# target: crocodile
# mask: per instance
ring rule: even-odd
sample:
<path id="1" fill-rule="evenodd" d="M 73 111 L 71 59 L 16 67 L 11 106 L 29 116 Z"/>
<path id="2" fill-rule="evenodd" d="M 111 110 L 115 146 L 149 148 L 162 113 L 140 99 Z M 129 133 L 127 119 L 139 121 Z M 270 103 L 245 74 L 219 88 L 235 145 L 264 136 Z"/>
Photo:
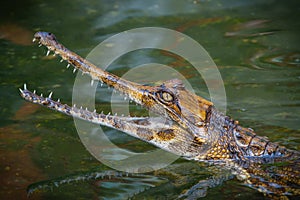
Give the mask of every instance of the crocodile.
<path id="1" fill-rule="evenodd" d="M 21 96 L 26 100 L 49 108 L 70 116 L 119 130 L 164 150 L 180 156 L 186 159 L 210 163 L 233 169 L 239 180 L 270 197 L 297 197 L 300 193 L 300 165 L 299 152 L 285 148 L 265 137 L 259 136 L 250 128 L 244 128 L 237 121 L 217 110 L 213 103 L 186 89 L 182 81 L 178 79 L 172 79 L 155 86 L 144 85 L 126 80 L 102 69 L 63 46 L 56 38 L 54 34 L 47 32 L 37 32 L 32 41 L 48 48 L 47 55 L 52 52 L 68 62 L 68 68 L 71 64 L 75 69 L 90 76 L 92 81 L 97 80 L 117 90 L 138 104 L 164 118 L 164 121 L 157 120 L 153 117 L 131 117 L 105 114 L 64 104 L 59 100 L 54 100 L 51 92 L 47 98 L 27 89 L 26 83 L 20 91 Z M 265 167 L 276 163 L 282 167 Z M 181 196 L 188 196 L 188 191 Z"/>

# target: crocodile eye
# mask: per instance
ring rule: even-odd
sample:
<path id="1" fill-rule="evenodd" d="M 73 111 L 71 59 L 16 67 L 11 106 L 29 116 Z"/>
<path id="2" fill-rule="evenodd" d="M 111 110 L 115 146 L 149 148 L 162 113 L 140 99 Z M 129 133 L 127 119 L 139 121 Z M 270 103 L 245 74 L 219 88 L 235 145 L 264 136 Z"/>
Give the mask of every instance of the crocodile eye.
<path id="1" fill-rule="evenodd" d="M 173 94 L 170 93 L 166 91 L 159 91 L 157 94 L 158 97 L 161 102 L 167 104 L 171 104 L 173 103 L 175 98 L 174 98 Z"/>
<path id="2" fill-rule="evenodd" d="M 168 102 L 172 102 L 174 98 L 173 97 L 170 93 L 166 92 L 162 92 L 161 97 L 162 97 L 164 101 Z"/>

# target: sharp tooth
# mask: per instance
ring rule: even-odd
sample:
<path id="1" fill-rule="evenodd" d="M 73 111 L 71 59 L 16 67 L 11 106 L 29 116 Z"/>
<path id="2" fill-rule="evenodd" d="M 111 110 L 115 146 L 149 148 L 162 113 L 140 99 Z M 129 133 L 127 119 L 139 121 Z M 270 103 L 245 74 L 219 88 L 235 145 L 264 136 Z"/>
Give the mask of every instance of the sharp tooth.
<path id="1" fill-rule="evenodd" d="M 67 65 L 67 68 L 71 67 L 70 66 L 69 62 Z"/>
<path id="2" fill-rule="evenodd" d="M 42 46 L 41 42 L 38 47 L 41 47 Z"/>
<path id="3" fill-rule="evenodd" d="M 91 86 L 93 86 L 94 82 L 93 78 L 91 81 Z"/>
<path id="4" fill-rule="evenodd" d="M 88 111 L 87 107 L 86 106 L 85 110 Z"/>
<path id="5" fill-rule="evenodd" d="M 43 97 L 43 96 L 42 92 L 40 96 Z"/>
<path id="6" fill-rule="evenodd" d="M 124 98 L 125 102 L 127 100 L 127 96 L 125 96 Z"/>
<path id="7" fill-rule="evenodd" d="M 110 112 L 106 115 L 109 116 L 111 113 Z"/>
<path id="8" fill-rule="evenodd" d="M 36 94 L 36 90 L 34 90 L 33 93 Z"/>
<path id="9" fill-rule="evenodd" d="M 27 86 L 25 82 L 24 85 L 24 90 L 27 90 Z"/>
<path id="10" fill-rule="evenodd" d="M 57 102 L 60 102 L 60 99 L 58 99 Z"/>
<path id="11" fill-rule="evenodd" d="M 56 55 L 56 53 L 54 51 L 53 57 L 57 56 Z"/>
<path id="12" fill-rule="evenodd" d="M 49 96 L 47 97 L 51 99 L 53 92 L 50 92 Z"/>
<path id="13" fill-rule="evenodd" d="M 48 50 L 46 54 L 46 56 L 49 56 L 50 52 L 50 50 Z"/>
<path id="14" fill-rule="evenodd" d="M 76 104 L 74 104 L 73 106 L 75 109 L 76 105 Z"/>
<path id="15" fill-rule="evenodd" d="M 95 108 L 93 112 L 96 113 L 96 109 Z"/>
<path id="16" fill-rule="evenodd" d="M 23 91 L 20 87 L 19 90 L 22 94 L 23 92 Z"/>
<path id="17" fill-rule="evenodd" d="M 74 68 L 73 71 L 74 74 L 76 72 L 76 68 Z"/>
<path id="18" fill-rule="evenodd" d="M 33 38 L 32 42 L 35 42 L 36 40 L 36 38 Z"/>
<path id="19" fill-rule="evenodd" d="M 102 81 L 100 85 L 102 88 L 103 84 Z"/>
<path id="20" fill-rule="evenodd" d="M 64 60 L 65 59 L 61 59 L 60 62 L 63 62 Z"/>
<path id="21" fill-rule="evenodd" d="M 117 113 L 113 114 L 116 116 L 117 116 Z"/>

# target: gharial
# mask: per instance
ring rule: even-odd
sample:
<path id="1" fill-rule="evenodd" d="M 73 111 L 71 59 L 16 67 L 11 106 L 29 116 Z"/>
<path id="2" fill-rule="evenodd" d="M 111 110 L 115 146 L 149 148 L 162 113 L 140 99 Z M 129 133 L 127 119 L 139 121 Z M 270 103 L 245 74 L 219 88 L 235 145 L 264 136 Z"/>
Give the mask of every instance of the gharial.
<path id="1" fill-rule="evenodd" d="M 58 42 L 56 38 L 52 33 L 44 32 L 37 32 L 34 36 L 34 41 L 49 48 L 47 54 L 52 51 L 77 69 L 89 75 L 94 80 L 98 80 L 128 96 L 131 100 L 156 113 L 166 118 L 166 122 L 153 124 L 151 117 L 129 117 L 100 114 L 64 104 L 51 98 L 52 93 L 46 98 L 28 90 L 24 84 L 24 89 L 20 89 L 21 95 L 26 100 L 83 120 L 117 129 L 162 149 L 181 156 L 187 159 L 218 164 L 224 163 L 238 171 L 239 179 L 249 186 L 258 190 L 269 196 L 278 198 L 299 197 L 300 192 L 299 163 L 299 152 L 291 150 L 270 141 L 265 137 L 257 136 L 252 129 L 244 128 L 236 121 L 218 111 L 211 102 L 187 90 L 182 82 L 175 78 L 157 86 L 151 86 L 143 85 L 126 80 L 99 68 L 68 49 Z M 268 169 L 262 165 L 282 162 L 284 167 Z M 187 198 L 194 191 L 190 190 L 182 193 L 178 198 Z"/>

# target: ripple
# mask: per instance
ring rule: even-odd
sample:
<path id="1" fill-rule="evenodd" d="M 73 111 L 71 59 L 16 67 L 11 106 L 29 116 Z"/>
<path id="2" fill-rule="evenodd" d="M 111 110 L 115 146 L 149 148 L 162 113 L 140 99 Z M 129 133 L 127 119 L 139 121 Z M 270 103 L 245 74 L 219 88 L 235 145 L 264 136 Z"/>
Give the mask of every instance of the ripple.
<path id="1" fill-rule="evenodd" d="M 287 52 L 283 53 L 266 51 L 260 51 L 254 55 L 249 59 L 249 63 L 252 67 L 259 68 L 267 68 L 276 66 L 281 67 L 300 67 L 300 53 L 298 52 Z"/>
<path id="2" fill-rule="evenodd" d="M 278 66 L 289 66 L 294 67 L 292 66 L 299 67 L 300 67 L 300 53 L 290 53 L 286 54 L 282 54 L 270 56 L 263 59 L 263 61 L 269 63 L 274 64 Z"/>

